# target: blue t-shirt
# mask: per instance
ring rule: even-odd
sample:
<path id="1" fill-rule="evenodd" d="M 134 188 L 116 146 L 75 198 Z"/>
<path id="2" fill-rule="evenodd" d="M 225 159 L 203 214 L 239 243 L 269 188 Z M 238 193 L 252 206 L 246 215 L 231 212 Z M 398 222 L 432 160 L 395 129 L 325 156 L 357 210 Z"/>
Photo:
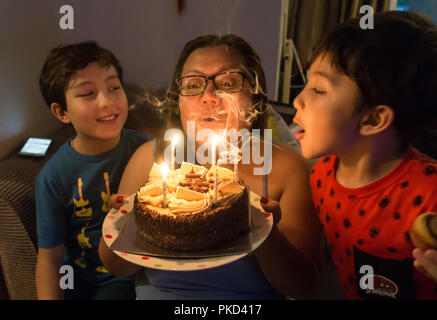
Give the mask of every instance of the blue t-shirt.
<path id="1" fill-rule="evenodd" d="M 96 155 L 84 155 L 77 152 L 71 147 L 70 143 L 73 137 L 60 147 L 56 153 L 52 156 L 38 175 L 36 181 L 36 200 L 38 248 L 51 248 L 64 243 L 64 264 L 73 264 L 80 278 L 92 285 L 102 285 L 113 278 L 107 271 L 100 260 L 98 253 L 98 249 L 103 221 L 108 211 L 108 200 L 111 194 L 116 193 L 125 167 L 133 153 L 144 143 L 153 139 L 153 136 L 141 132 L 125 129 L 121 133 L 120 141 L 112 150 Z"/>
<path id="2" fill-rule="evenodd" d="M 260 300 L 285 299 L 285 297 L 276 292 L 267 281 L 262 272 L 254 256 L 250 255 L 228 264 L 214 268 L 204 270 L 192 271 L 165 271 L 146 268 L 137 274 L 136 285 L 136 294 L 139 299 L 152 300 L 176 300 L 180 299 L 187 300 Z"/>

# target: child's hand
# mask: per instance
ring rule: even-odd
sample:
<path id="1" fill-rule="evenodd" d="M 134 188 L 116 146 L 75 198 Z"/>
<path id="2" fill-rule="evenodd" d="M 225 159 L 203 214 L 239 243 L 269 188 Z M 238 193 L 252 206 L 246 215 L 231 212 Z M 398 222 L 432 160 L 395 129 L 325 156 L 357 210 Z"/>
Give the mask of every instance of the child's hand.
<path id="1" fill-rule="evenodd" d="M 112 208 L 118 209 L 124 204 L 127 197 L 127 195 L 121 194 L 112 194 L 108 202 L 109 207 Z"/>
<path id="2" fill-rule="evenodd" d="M 415 259 L 414 264 L 415 267 L 437 283 L 437 250 L 429 249 L 425 251 L 416 247 L 413 251 L 413 255 Z"/>
<path id="3" fill-rule="evenodd" d="M 266 212 L 268 212 L 272 213 L 273 217 L 273 225 L 276 226 L 279 222 L 281 220 L 282 214 L 279 202 L 262 197 L 260 200 L 261 205 Z"/>

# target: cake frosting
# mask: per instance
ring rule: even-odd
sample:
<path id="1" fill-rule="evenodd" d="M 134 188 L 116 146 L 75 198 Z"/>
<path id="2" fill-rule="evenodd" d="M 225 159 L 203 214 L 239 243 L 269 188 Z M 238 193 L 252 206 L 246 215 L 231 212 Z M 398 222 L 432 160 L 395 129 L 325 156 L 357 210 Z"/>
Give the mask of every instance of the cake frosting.
<path id="1" fill-rule="evenodd" d="M 233 171 L 219 166 L 213 165 L 208 169 L 204 167 L 184 162 L 179 169 L 170 171 L 166 178 L 166 194 L 164 203 L 164 191 L 160 165 L 155 162 L 150 172 L 148 182 L 138 190 L 135 200 L 135 217 L 139 236 L 157 245 L 168 249 L 185 251 L 206 249 L 223 244 L 237 237 L 243 232 L 247 231 L 249 227 L 248 192 L 243 181 L 236 176 Z"/>

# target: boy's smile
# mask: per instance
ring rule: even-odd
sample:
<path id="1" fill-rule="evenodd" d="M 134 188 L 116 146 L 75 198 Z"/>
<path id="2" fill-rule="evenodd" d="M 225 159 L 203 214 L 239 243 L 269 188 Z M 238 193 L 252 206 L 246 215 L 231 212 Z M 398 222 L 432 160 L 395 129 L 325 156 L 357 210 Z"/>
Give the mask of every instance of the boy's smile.
<path id="1" fill-rule="evenodd" d="M 77 72 L 70 80 L 67 88 L 65 92 L 67 109 L 65 113 L 65 122 L 72 123 L 77 133 L 74 143 L 75 149 L 80 152 L 89 153 L 89 148 L 78 150 L 82 146 L 91 145 L 98 141 L 103 150 L 98 150 L 98 153 L 109 150 L 117 144 L 120 136 L 121 131 L 127 118 L 127 99 L 116 71 L 113 66 L 107 67 L 100 66 L 97 62 L 93 62 Z"/>
<path id="2" fill-rule="evenodd" d="M 359 123 L 360 117 L 354 114 L 354 110 L 359 100 L 359 89 L 355 82 L 350 78 L 334 69 L 330 62 L 329 57 L 325 56 L 319 56 L 310 67 L 309 80 L 302 92 L 296 97 L 293 104 L 297 111 L 293 121 L 300 126 L 301 130 L 296 133 L 295 137 L 300 141 L 302 149 L 302 154 L 307 158 L 315 158 L 330 154 L 340 154 L 348 151 L 360 136 L 359 131 Z"/>

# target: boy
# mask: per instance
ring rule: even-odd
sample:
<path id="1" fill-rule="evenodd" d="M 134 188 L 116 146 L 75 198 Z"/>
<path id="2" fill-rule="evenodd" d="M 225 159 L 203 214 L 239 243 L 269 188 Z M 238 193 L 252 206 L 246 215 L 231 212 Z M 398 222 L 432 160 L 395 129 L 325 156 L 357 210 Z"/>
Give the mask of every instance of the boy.
<path id="1" fill-rule="evenodd" d="M 436 250 L 427 250 L 426 255 L 429 264 L 426 271 L 418 260 L 413 265 L 413 250 L 423 258 L 425 254 L 412 246 L 409 231 L 415 218 L 425 212 L 437 212 L 437 162 L 409 146 L 419 139 L 424 131 L 435 124 L 437 100 L 437 32 L 434 24 L 413 13 L 391 11 L 374 15 L 374 30 L 361 30 L 357 18 L 337 27 L 319 43 L 313 54 L 309 80 L 304 89 L 293 102 L 297 111 L 294 121 L 303 129 L 296 133 L 296 138 L 300 141 L 303 155 L 307 158 L 323 157 L 314 166 L 311 175 L 313 201 L 325 233 L 340 282 L 348 299 L 437 299 L 437 278 L 431 279 L 437 267 Z"/>
<path id="2" fill-rule="evenodd" d="M 133 281 L 129 278 L 116 278 L 107 273 L 98 256 L 98 245 L 101 235 L 102 223 L 109 209 L 108 200 L 112 192 L 117 190 L 126 163 L 137 148 L 145 142 L 153 144 L 152 137 L 145 134 L 123 129 L 127 116 L 127 98 L 123 89 L 122 69 L 116 57 L 109 51 L 100 47 L 94 42 L 85 42 L 55 48 L 51 50 L 45 63 L 40 78 L 40 90 L 51 112 L 61 121 L 66 124 L 72 124 L 77 134 L 62 145 L 47 163 L 37 177 L 36 186 L 37 229 L 39 250 L 36 272 L 37 295 L 39 299 L 131 299 L 135 297 Z M 61 290 L 59 281 L 61 265 L 67 265 L 73 268 L 74 289 Z"/>

